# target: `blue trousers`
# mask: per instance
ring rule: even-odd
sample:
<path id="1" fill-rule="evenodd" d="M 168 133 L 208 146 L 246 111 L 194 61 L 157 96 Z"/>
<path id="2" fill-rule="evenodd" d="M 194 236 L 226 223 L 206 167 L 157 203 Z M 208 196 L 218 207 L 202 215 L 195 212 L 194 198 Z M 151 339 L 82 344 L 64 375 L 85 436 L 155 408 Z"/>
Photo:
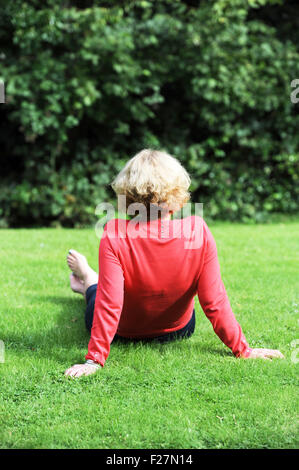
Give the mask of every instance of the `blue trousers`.
<path id="1" fill-rule="evenodd" d="M 142 338 L 141 342 L 142 341 L 146 342 L 157 341 L 161 343 L 172 341 L 181 338 L 186 338 L 190 337 L 193 333 L 195 329 L 195 310 L 193 310 L 193 313 L 189 322 L 182 328 L 174 332 L 167 333 L 153 338 Z M 87 304 L 85 312 L 85 322 L 87 330 L 90 332 L 91 330 L 93 319 L 95 301 L 97 288 L 97 283 L 89 287 L 86 292 L 86 302 Z M 125 338 L 115 334 L 113 341 L 120 340 L 125 342 L 130 341 L 140 341 L 140 339 L 132 338 Z"/>

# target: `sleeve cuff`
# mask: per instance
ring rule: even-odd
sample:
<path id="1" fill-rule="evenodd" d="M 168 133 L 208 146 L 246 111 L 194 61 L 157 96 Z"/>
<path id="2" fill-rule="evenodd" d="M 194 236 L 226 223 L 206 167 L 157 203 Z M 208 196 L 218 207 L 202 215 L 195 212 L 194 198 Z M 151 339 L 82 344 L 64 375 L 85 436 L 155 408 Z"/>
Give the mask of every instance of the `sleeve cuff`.
<path id="1" fill-rule="evenodd" d="M 247 347 L 242 353 L 238 353 L 240 354 L 235 357 L 245 358 L 248 358 L 252 350 L 252 348 Z"/>
<path id="2" fill-rule="evenodd" d="M 91 360 L 96 363 L 103 367 L 105 362 L 101 357 L 102 356 L 98 353 L 90 353 L 88 352 L 85 357 L 86 360 Z"/>

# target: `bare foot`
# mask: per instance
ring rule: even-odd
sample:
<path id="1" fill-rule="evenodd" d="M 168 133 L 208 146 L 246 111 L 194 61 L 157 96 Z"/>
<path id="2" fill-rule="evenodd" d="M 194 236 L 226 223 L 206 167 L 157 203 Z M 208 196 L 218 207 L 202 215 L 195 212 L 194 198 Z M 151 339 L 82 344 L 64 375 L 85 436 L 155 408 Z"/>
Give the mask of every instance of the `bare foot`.
<path id="1" fill-rule="evenodd" d="M 98 283 L 98 274 L 89 266 L 85 256 L 75 250 L 71 249 L 67 256 L 67 263 L 72 272 L 74 276 L 74 279 L 71 278 L 71 287 L 75 292 L 79 292 L 84 295 L 89 286 L 93 285 Z M 80 287 L 79 281 L 83 282 Z M 74 290 L 72 286 L 76 287 Z"/>
<path id="2" fill-rule="evenodd" d="M 89 268 L 87 261 L 85 256 L 76 251 L 72 249 L 73 250 L 69 250 L 69 252 L 67 256 L 67 263 L 69 267 L 72 271 L 79 279 L 83 280 L 87 273 Z"/>
<path id="3" fill-rule="evenodd" d="M 77 293 L 84 295 L 85 291 L 84 286 L 84 282 L 73 273 L 71 273 L 70 276 L 70 285 L 72 290 Z"/>

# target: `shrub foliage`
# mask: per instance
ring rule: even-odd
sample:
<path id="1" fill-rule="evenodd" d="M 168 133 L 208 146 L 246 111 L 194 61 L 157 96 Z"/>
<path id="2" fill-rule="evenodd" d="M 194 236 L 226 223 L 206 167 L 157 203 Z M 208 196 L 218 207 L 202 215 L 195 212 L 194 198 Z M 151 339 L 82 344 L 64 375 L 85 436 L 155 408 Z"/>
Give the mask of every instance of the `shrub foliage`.
<path id="1" fill-rule="evenodd" d="M 1 47 L 0 62 L 0 77 L 5 83 L 6 103 L 0 105 L 2 124 L 0 129 L 1 157 L 0 226 L 47 225 L 83 226 L 95 220 L 94 209 L 99 202 L 114 200 L 114 195 L 109 184 L 126 160 L 145 147 L 164 149 L 178 157 L 192 175 L 193 202 L 204 202 L 204 214 L 210 217 L 234 220 L 264 220 L 270 212 L 295 212 L 298 207 L 299 127 L 298 104 L 291 102 L 291 81 L 299 77 L 299 7 L 297 1 L 254 0 L 181 1 L 177 0 L 97 1 L 15 0 L 11 2 L 1 1 L 0 30 Z"/>

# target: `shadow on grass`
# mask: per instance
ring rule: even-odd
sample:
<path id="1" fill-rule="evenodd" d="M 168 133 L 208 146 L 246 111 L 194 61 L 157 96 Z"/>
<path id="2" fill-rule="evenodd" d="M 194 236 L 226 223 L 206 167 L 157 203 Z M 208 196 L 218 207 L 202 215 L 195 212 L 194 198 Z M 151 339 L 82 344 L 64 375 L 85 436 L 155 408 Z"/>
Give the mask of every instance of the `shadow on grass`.
<path id="1" fill-rule="evenodd" d="M 1 338 L 8 348 L 18 351 L 27 352 L 31 357 L 33 353 L 38 357 L 45 357 L 56 361 L 65 364 L 66 361 L 83 362 L 84 358 L 78 349 L 83 349 L 87 350 L 90 334 L 85 327 L 84 314 L 86 306 L 84 299 L 80 296 L 76 297 L 47 295 L 40 295 L 32 295 L 32 304 L 43 305 L 43 314 L 44 316 L 45 305 L 55 306 L 55 308 L 49 308 L 50 314 L 55 316 L 55 324 L 48 328 L 43 323 L 42 318 L 40 318 L 39 329 L 35 329 L 30 332 L 9 332 L 1 334 Z M 113 345 L 133 344 L 140 347 L 144 346 L 163 351 L 167 347 L 175 347 L 174 355 L 181 347 L 185 348 L 186 341 L 189 341 L 189 338 L 182 339 L 161 343 L 155 341 L 139 340 L 135 340 L 131 341 L 126 339 L 118 338 L 113 341 Z M 220 357 L 224 357 L 231 356 L 231 351 L 220 348 L 211 348 L 207 344 L 201 343 L 197 333 L 199 327 L 196 327 L 195 331 L 192 337 L 195 340 L 191 346 L 200 355 L 204 353 Z"/>
<path id="2" fill-rule="evenodd" d="M 199 354 L 206 353 L 204 354 L 209 354 L 215 356 L 215 355 L 219 357 L 234 357 L 229 349 L 222 349 L 221 345 L 219 348 L 214 348 L 202 343 L 198 343 L 192 345 L 193 348 L 198 351 Z"/>
<path id="3" fill-rule="evenodd" d="M 42 295 L 32 295 L 30 300 L 33 307 L 42 306 L 37 330 L 36 322 L 34 327 L 31 331 L 27 328 L 23 332 L 20 327 L 17 332 L 7 329 L 1 333 L 1 338 L 4 342 L 8 352 L 10 349 L 17 351 L 28 352 L 31 356 L 33 352 L 39 357 L 44 357 L 64 363 L 69 355 L 69 351 L 74 350 L 73 354 L 74 360 L 82 360 L 82 356 L 78 356 L 78 348 L 87 348 L 90 335 L 85 326 L 84 316 L 85 308 L 85 302 L 83 298 L 77 297 Z M 42 318 L 50 314 L 52 318 L 51 327 L 47 327 L 47 323 Z"/>

